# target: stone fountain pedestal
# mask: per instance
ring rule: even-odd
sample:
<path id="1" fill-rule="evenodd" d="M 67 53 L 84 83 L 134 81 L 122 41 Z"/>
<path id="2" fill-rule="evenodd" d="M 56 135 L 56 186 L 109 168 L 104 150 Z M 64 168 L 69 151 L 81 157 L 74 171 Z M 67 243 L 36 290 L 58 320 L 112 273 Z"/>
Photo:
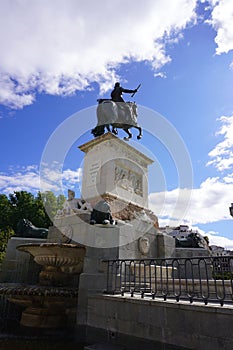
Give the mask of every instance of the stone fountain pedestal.
<path id="1" fill-rule="evenodd" d="M 37 328 L 57 328 L 63 326 L 72 326 L 69 322 L 71 313 L 77 310 L 78 294 L 78 285 L 75 286 L 70 283 L 74 274 L 79 276 L 83 269 L 83 263 L 86 252 L 86 248 L 79 244 L 37 243 L 30 243 L 17 246 L 18 251 L 29 253 L 33 257 L 35 262 L 44 267 L 39 275 L 39 285 L 5 284 L 0 288 L 0 294 L 7 295 L 10 302 L 17 304 L 24 308 L 21 318 L 20 324 L 23 326 Z"/>

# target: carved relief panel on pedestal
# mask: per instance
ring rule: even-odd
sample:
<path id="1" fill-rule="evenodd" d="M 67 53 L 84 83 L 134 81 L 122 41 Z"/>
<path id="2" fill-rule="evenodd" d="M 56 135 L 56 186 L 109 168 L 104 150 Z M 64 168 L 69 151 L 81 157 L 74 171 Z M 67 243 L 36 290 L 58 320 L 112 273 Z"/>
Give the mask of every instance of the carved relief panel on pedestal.
<path id="1" fill-rule="evenodd" d="M 115 166 L 115 181 L 116 185 L 131 192 L 133 192 L 138 195 L 143 196 L 142 175 L 141 175 L 136 172 L 121 165 L 117 164 Z"/>

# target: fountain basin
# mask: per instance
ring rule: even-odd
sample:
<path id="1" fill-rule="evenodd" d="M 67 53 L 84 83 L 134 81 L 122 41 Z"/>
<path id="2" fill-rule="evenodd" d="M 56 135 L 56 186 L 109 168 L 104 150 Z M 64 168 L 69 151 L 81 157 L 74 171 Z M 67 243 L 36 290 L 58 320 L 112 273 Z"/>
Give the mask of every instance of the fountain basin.
<path id="1" fill-rule="evenodd" d="M 77 244 L 69 244 L 47 243 L 36 244 L 34 243 L 30 243 L 28 244 L 24 244 L 17 247 L 18 250 L 27 252 L 31 254 L 36 262 L 41 265 L 58 266 L 58 267 L 63 266 L 73 266 L 79 264 L 83 259 L 85 255 L 86 249 L 83 245 Z"/>
<path id="2" fill-rule="evenodd" d="M 21 317 L 20 324 L 27 327 L 40 328 L 55 328 L 67 326 L 67 327 L 75 325 L 75 320 L 71 320 L 70 316 L 74 309 L 76 314 L 78 293 L 77 288 L 72 288 L 54 287 L 54 288 L 42 286 L 33 286 L 14 284 L 5 284 L 0 286 L 0 295 L 5 295 L 9 301 L 24 308 Z"/>
<path id="3" fill-rule="evenodd" d="M 43 266 L 43 268 L 39 275 L 39 285 L 58 286 L 68 286 L 71 279 L 69 275 L 74 274 L 79 274 L 82 272 L 84 259 L 86 252 L 85 246 L 78 244 L 72 244 L 44 243 L 38 244 L 32 243 L 24 244 L 17 247 L 18 250 L 26 252 L 32 255 L 36 263 Z"/>

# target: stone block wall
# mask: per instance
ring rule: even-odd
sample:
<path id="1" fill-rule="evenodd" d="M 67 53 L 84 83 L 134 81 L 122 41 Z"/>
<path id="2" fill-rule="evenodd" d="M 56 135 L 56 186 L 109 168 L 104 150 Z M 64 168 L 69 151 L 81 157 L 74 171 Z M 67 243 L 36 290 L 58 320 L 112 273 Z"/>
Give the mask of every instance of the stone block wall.
<path id="1" fill-rule="evenodd" d="M 30 254 L 17 250 L 17 246 L 22 244 L 33 243 L 45 243 L 46 239 L 29 238 L 15 237 L 11 237 L 8 242 L 7 247 L 6 254 L 2 264 L 2 270 L 0 278 L 0 282 L 9 283 L 26 283 L 33 284 L 37 282 L 39 273 L 41 269 L 41 266 L 34 262 L 33 258 Z"/>
<path id="2" fill-rule="evenodd" d="M 216 305 L 191 304 L 182 302 L 165 302 L 156 300 L 116 296 L 105 296 L 98 295 L 88 298 L 87 337 L 87 341 L 103 341 L 124 344 L 127 350 L 151 349 L 162 350 L 174 349 L 217 350 L 233 350 L 233 326 L 232 319 L 233 311 L 232 307 L 220 307 Z"/>

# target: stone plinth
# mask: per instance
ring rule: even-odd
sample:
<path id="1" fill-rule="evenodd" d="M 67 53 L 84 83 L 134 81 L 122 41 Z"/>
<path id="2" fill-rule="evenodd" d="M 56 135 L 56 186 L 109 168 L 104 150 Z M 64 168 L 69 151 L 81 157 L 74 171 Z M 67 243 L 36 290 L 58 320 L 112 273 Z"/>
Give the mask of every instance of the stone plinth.
<path id="1" fill-rule="evenodd" d="M 107 133 L 95 139 L 80 146 L 79 149 L 85 153 L 84 164 L 84 170 L 82 184 L 82 195 L 85 200 L 94 204 L 102 198 L 109 199 L 113 214 L 123 210 L 130 204 L 135 207 L 148 209 L 148 166 L 154 161 L 125 142 L 110 133 Z"/>

